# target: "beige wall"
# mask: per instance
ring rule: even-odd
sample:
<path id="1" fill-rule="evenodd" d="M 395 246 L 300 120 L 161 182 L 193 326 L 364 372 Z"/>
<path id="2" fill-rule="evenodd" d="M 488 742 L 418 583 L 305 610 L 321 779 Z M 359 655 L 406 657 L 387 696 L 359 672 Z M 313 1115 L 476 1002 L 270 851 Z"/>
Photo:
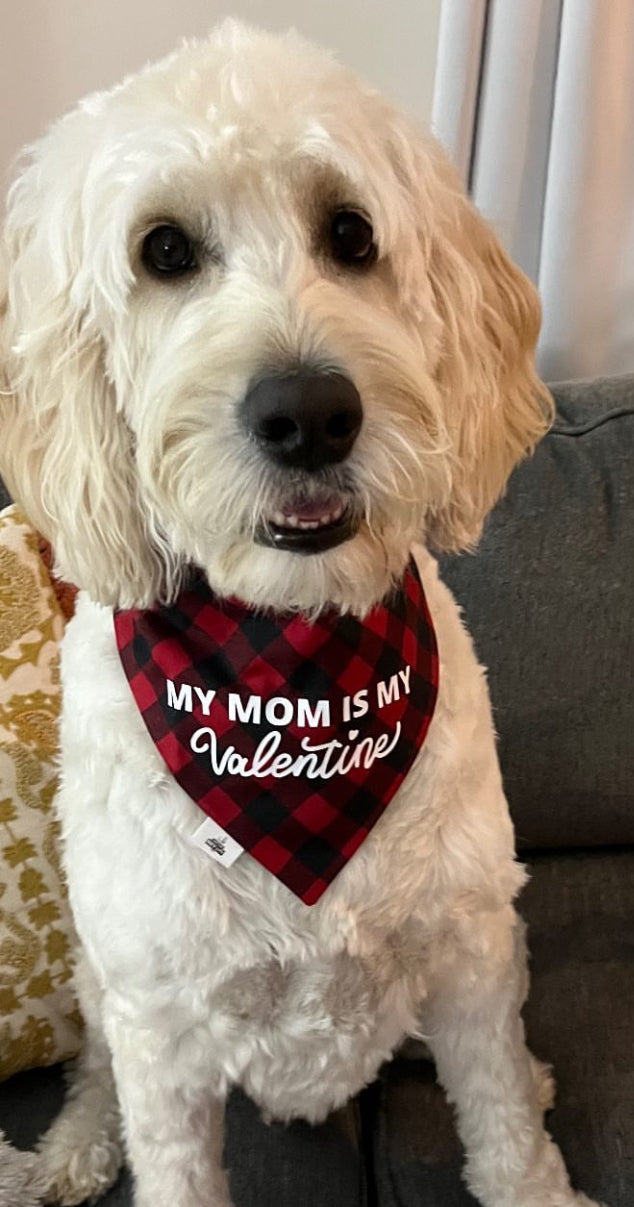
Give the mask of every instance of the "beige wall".
<path id="1" fill-rule="evenodd" d="M 299 0 L 151 0 L 1 0 L 0 30 L 2 97 L 0 112 L 0 172 L 6 172 L 17 151 L 87 92 L 106 87 L 147 61 L 168 52 L 182 36 L 203 35 L 221 16 L 234 15 L 273 29 L 295 25 L 302 33 L 335 49 L 339 57 L 424 120 L 428 120 L 430 112 L 441 0 Z"/>

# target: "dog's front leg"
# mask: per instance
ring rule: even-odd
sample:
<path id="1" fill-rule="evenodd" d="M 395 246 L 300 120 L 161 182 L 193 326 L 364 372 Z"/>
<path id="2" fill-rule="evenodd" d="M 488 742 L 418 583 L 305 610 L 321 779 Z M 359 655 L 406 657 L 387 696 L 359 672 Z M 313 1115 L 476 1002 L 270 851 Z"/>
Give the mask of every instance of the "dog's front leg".
<path id="1" fill-rule="evenodd" d="M 101 1197 L 116 1179 L 122 1160 L 119 1110 L 111 1066 L 111 1058 L 102 1023 L 102 991 L 85 954 L 80 950 L 77 956 L 75 972 L 75 987 L 85 1025 L 82 1049 L 63 1108 L 38 1145 L 40 1153 L 39 1170 L 44 1189 L 45 1201 L 68 1207 Z"/>
<path id="2" fill-rule="evenodd" d="M 466 1151 L 465 1181 L 484 1207 L 594 1207 L 586 1196 L 572 1190 L 561 1154 L 543 1127 L 543 1088 L 536 1073 L 536 1064 L 526 1046 L 520 1012 L 527 984 L 526 959 L 522 924 L 510 908 L 472 920 L 452 954 L 440 963 L 439 981 L 426 1006 L 423 1022 L 425 1036 L 436 1062 L 438 1076 L 456 1110 L 458 1129 Z"/>
<path id="3" fill-rule="evenodd" d="M 111 1050 L 129 1161 L 135 1180 L 135 1207 L 231 1207 L 226 1175 L 222 1167 L 224 1128 L 224 1099 L 214 1088 L 214 1073 L 204 1041 L 191 1030 L 162 1030 L 154 1024 L 146 1027 L 142 1020 L 132 1021 L 118 1014 L 105 1020 Z"/>

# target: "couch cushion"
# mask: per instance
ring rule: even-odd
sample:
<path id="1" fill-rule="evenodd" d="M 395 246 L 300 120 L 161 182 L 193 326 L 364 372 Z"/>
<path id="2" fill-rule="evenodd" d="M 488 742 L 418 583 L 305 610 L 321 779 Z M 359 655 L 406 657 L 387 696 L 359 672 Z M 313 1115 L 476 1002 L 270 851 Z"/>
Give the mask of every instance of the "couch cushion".
<path id="1" fill-rule="evenodd" d="M 630 1207 L 634 1200 L 634 1058 L 632 1004 L 634 1000 L 634 852 L 623 850 L 607 854 L 540 855 L 532 864 L 532 877 L 519 906 L 529 923 L 529 942 L 532 953 L 532 984 L 526 1015 L 529 1044 L 537 1056 L 553 1064 L 557 1082 L 557 1103 L 546 1124 L 563 1150 L 573 1184 L 612 1207 Z M 379 1207 L 475 1207 L 475 1201 L 460 1182 L 462 1155 L 449 1108 L 428 1061 L 399 1059 L 385 1068 L 373 1095 L 374 1174 Z"/>
<path id="2" fill-rule="evenodd" d="M 462 606 L 481 661 L 487 666 L 505 784 L 521 847 L 570 846 L 634 843 L 634 444 L 634 377 L 565 384 L 554 388 L 558 421 L 532 457 L 513 474 L 505 497 L 490 516 L 477 554 L 443 559 L 442 574 Z"/>

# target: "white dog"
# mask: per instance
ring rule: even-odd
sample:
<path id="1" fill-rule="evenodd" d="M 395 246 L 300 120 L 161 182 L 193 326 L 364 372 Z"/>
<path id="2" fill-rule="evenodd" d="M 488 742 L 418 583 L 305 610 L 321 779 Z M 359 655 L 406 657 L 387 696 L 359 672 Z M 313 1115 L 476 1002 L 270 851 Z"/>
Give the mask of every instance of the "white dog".
<path id="1" fill-rule="evenodd" d="M 523 930 L 512 903 L 523 881 L 499 773 L 485 677 L 428 548 L 453 551 L 473 545 L 513 466 L 548 427 L 551 403 L 532 366 L 540 313 L 535 295 L 463 195 L 440 149 L 328 56 L 293 35 L 274 37 L 231 23 L 109 92 L 90 97 L 39 141 L 10 194 L 6 228 L 1 461 L 8 483 L 55 548 L 59 573 L 82 589 L 63 647 L 62 784 L 58 800 L 72 906 L 81 943 L 76 986 L 87 1026 L 85 1052 L 69 1102 L 41 1146 L 52 1200 L 74 1205 L 113 1181 L 121 1159 L 120 1132 L 135 1176 L 137 1207 L 227 1207 L 230 1195 L 222 1162 L 224 1100 L 240 1084 L 269 1117 L 319 1120 L 369 1083 L 406 1035 L 424 1035 L 457 1115 L 469 1187 L 484 1207 L 569 1207 L 590 1201 L 571 1188 L 560 1154 L 542 1126 L 550 1077 L 526 1050 L 520 1013 L 527 985 Z M 402 579 L 414 551 L 440 653 L 439 690 L 428 734 L 391 803 L 316 904 L 308 905 L 248 852 L 229 867 L 210 859 L 191 838 L 205 816 L 167 770 L 130 691 L 114 639 L 113 612 L 179 599 L 188 567 L 199 567 L 215 593 L 278 614 L 366 616 Z"/>

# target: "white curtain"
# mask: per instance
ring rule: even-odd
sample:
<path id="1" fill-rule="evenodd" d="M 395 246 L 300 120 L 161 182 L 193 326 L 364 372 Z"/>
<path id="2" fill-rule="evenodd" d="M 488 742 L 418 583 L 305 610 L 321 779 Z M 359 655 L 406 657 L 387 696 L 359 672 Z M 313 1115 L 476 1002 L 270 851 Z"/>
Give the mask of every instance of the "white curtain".
<path id="1" fill-rule="evenodd" d="M 539 286 L 545 313 L 538 367 L 548 380 L 634 372 L 634 0 L 443 0 L 432 124 L 455 161 L 481 212 L 490 220 L 512 256 Z"/>

